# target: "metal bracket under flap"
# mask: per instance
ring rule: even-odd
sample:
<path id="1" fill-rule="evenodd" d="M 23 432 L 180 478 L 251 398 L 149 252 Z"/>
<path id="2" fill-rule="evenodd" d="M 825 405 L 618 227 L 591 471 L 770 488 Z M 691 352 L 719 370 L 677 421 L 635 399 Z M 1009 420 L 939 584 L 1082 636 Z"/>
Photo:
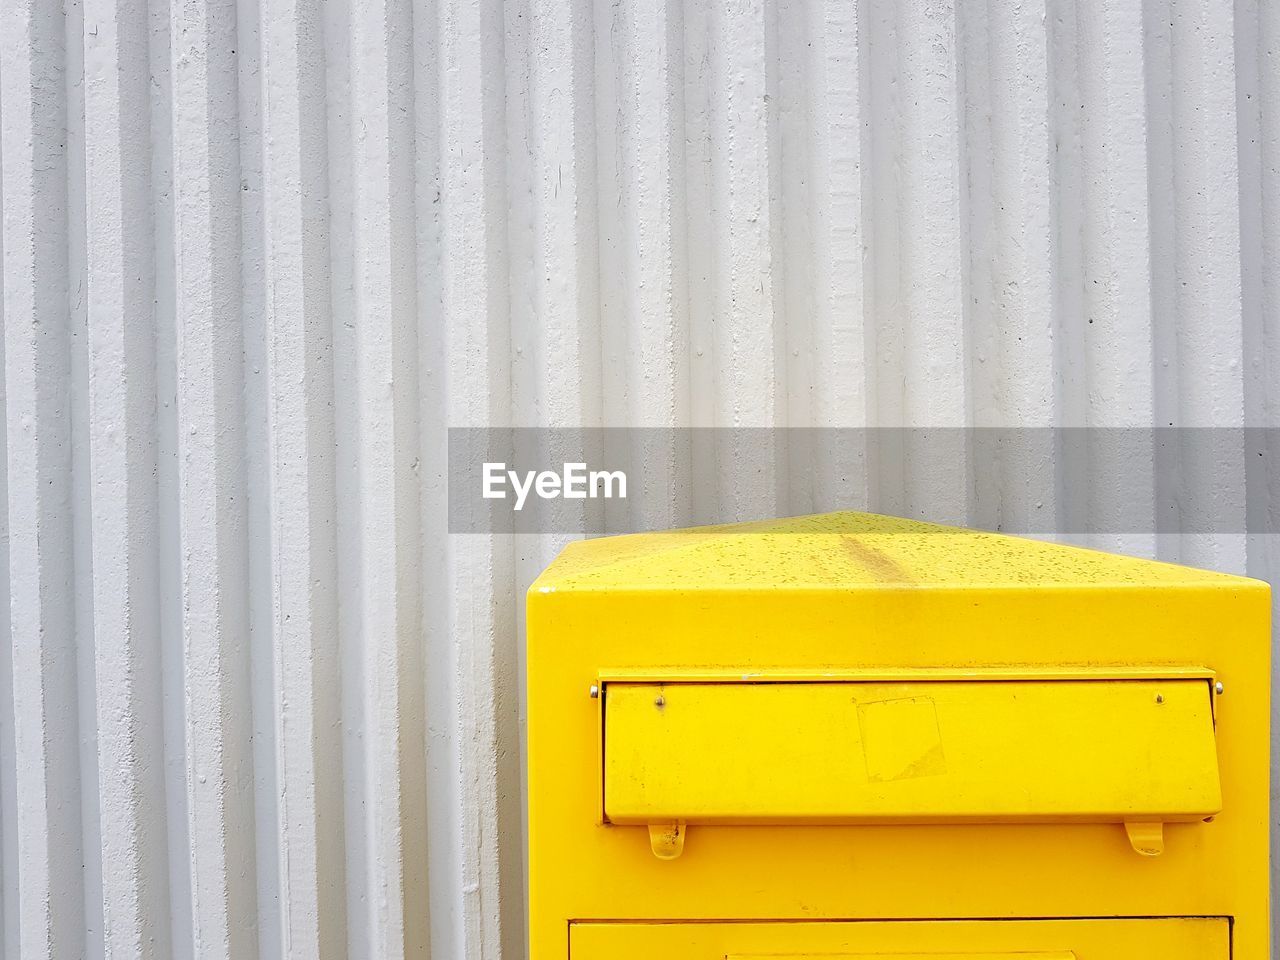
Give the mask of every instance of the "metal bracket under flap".
<path id="1" fill-rule="evenodd" d="M 672 860 L 681 856 L 684 846 L 686 830 L 686 823 L 681 821 L 676 823 L 649 824 L 648 829 L 651 849 L 655 857 L 662 860 Z"/>
<path id="2" fill-rule="evenodd" d="M 1151 857 L 1160 856 L 1164 851 L 1164 842 L 1163 823 L 1158 821 L 1125 821 L 1125 828 L 1130 843 L 1134 851 L 1142 856 Z"/>

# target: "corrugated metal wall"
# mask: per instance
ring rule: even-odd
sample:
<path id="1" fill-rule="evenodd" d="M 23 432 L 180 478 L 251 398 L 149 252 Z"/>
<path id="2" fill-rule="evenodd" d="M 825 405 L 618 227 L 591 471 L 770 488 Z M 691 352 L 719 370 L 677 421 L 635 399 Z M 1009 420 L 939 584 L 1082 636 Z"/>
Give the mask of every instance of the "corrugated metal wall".
<path id="1" fill-rule="evenodd" d="M 445 425 L 1275 425 L 1280 416 L 1280 5 L 1260 0 L 517 0 L 3 0 L 0 39 L 4 372 L 6 607 L 0 663 L 0 837 L 4 958 L 519 958 L 523 953 L 520 641 L 522 588 L 558 547 L 557 538 L 446 535 Z M 735 517 L 850 503 L 988 524 L 1055 510 L 1062 483 L 1027 484 L 1023 464 L 1002 463 L 996 503 L 974 497 L 970 463 L 876 478 L 858 457 L 773 476 L 726 449 L 696 513 Z M 1210 535 L 1165 539 L 1142 533 L 1094 542 L 1257 575 L 1280 569 L 1268 537 Z M 1244 462 L 1205 462 L 1178 502 L 1235 530 Z M 1102 518 L 1116 505 L 1115 469 L 1154 477 L 1154 460 L 1094 464 L 1068 479 Z M 637 525 L 680 524 L 696 512 L 675 493 Z M 671 462 L 655 458 L 644 483 L 670 484 Z"/>

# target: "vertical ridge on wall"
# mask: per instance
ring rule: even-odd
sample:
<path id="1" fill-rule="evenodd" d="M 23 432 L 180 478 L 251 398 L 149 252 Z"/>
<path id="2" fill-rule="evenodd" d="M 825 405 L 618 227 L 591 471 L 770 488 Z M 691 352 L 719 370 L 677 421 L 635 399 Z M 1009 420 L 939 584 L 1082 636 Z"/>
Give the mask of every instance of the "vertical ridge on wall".
<path id="1" fill-rule="evenodd" d="M 148 0 L 149 68 L 148 85 L 149 101 L 151 201 L 150 223 L 153 242 L 153 347 L 155 354 L 156 475 L 157 497 L 156 540 L 160 646 L 163 799 L 165 810 L 164 831 L 150 833 L 151 844 L 168 847 L 163 856 L 168 882 L 168 943 L 174 960 L 193 960 L 191 876 L 185 798 L 185 750 L 183 684 L 182 579 L 178 461 L 177 322 L 174 229 L 172 99 L 171 12 L 169 0 Z"/>
<path id="2" fill-rule="evenodd" d="M 1146 61 L 1141 8 L 1122 0 L 1088 0 L 1077 5 L 1074 34 L 1059 39 L 1075 49 L 1072 125 L 1066 133 L 1078 146 L 1064 161 L 1078 167 L 1083 217 L 1079 224 L 1080 262 L 1068 281 L 1078 286 L 1062 313 L 1066 382 L 1063 418 L 1066 425 L 1099 428 L 1148 428 L 1154 424 L 1153 319 L 1150 243 L 1155 226 L 1148 188 L 1148 118 L 1145 99 Z M 1102 433 L 1084 457 L 1073 458 L 1083 473 L 1063 476 L 1063 495 L 1082 499 L 1063 506 L 1073 529 L 1154 530 L 1154 448 L 1136 434 Z M 1154 551 L 1154 535 L 1144 533 L 1094 537 L 1093 542 L 1100 547 L 1147 555 Z M 1134 477 L 1131 486 L 1106 492 L 1103 477 Z"/>
<path id="3" fill-rule="evenodd" d="M 1256 7 L 1256 18 L 1244 18 L 1237 28 L 1237 44 L 1250 44 L 1246 58 L 1258 85 L 1247 90 L 1256 121 L 1247 128 L 1257 136 L 1249 151 L 1250 175 L 1242 188 L 1242 206 L 1252 230 L 1241 242 L 1250 255 L 1244 260 L 1250 296 L 1244 361 L 1248 369 L 1247 424 L 1252 427 L 1273 423 L 1280 418 L 1280 176 L 1280 72 L 1280 5 L 1260 1 Z"/>
<path id="4" fill-rule="evenodd" d="M 684 32 L 682 40 L 683 86 L 684 192 L 687 242 L 688 416 L 686 422 L 692 428 L 707 428 L 717 423 L 715 380 L 718 375 L 717 356 L 711 341 L 715 333 L 715 265 L 717 256 L 712 188 L 713 156 L 720 147 L 713 135 L 711 86 L 717 81 L 713 68 L 710 5 L 681 1 Z M 689 470 L 691 479 L 689 517 L 693 523 L 705 522 L 715 516 L 718 503 L 718 484 L 715 457 L 696 445 L 691 452 Z M 602 210 L 611 209 L 609 188 L 603 188 L 601 202 Z M 631 180 L 619 178 L 617 192 L 635 188 Z M 602 269 L 608 277 L 611 263 L 602 260 Z M 623 50 L 623 63 L 630 62 Z M 633 419 L 617 421 L 622 423 L 637 422 Z"/>
<path id="5" fill-rule="evenodd" d="M 1273 4 L 1244 0 L 1237 6 L 1236 41 L 1241 197 L 1255 198 L 1257 203 L 1242 203 L 1241 212 L 1244 401 L 1250 513 L 1254 527 L 1280 517 L 1280 484 L 1270 466 L 1280 454 L 1280 446 L 1271 435 L 1260 436 L 1256 430 L 1280 417 L 1280 193 L 1275 176 L 1280 168 L 1280 8 Z M 1275 537 L 1259 534 L 1252 537 L 1248 558 L 1250 575 L 1266 576 L 1280 557 Z M 1280 590 L 1273 594 L 1273 603 L 1280 603 Z"/>
<path id="6" fill-rule="evenodd" d="M 1054 281 L 1058 270 L 1055 230 L 1053 158 L 1056 148 L 1051 122 L 1048 5 L 987 3 L 966 6 L 963 31 L 968 177 L 968 234 L 969 310 L 972 422 L 980 428 L 1049 427 L 1056 421 Z M 988 443 L 979 435 L 985 482 L 974 484 L 974 521 L 991 528 L 1051 527 L 1058 510 L 1053 475 L 1039 468 L 1047 445 L 1039 434 L 1028 442 Z"/>
<path id="7" fill-rule="evenodd" d="M 508 29 L 508 51 L 524 62 L 508 75 L 522 78 L 518 89 L 508 88 L 507 127 L 510 153 L 524 145 L 508 179 L 514 219 L 530 228 L 519 240 L 523 249 L 511 253 L 512 422 L 520 426 L 599 427 L 603 408 L 599 322 L 594 103 L 589 79 L 594 75 L 590 3 L 584 0 L 567 3 L 532 0 L 521 18 L 524 30 Z M 587 530 L 602 513 L 601 503 L 585 499 L 579 504 L 565 503 L 559 511 L 569 529 Z M 559 549 L 553 540 L 541 540 L 522 553 L 522 578 L 532 579 Z M 540 462 L 562 463 L 573 458 L 562 434 L 542 438 L 535 453 Z"/>
<path id="8" fill-rule="evenodd" d="M 684 9 L 680 0 L 652 3 L 597 4 L 595 101 L 599 196 L 599 302 L 603 360 L 603 423 L 657 427 L 690 424 L 689 326 L 684 268 L 688 252 L 684 213 Z M 647 529 L 681 525 L 691 508 L 679 492 L 688 468 L 667 436 L 638 434 L 627 453 L 633 469 L 627 473 L 643 492 L 643 509 L 630 508 L 630 524 Z"/>
<path id="9" fill-rule="evenodd" d="M 868 35 L 877 39 L 864 48 L 866 63 L 862 88 L 865 204 L 864 223 L 864 315 L 867 319 L 864 337 L 869 359 L 865 369 L 868 394 L 868 423 L 873 426 L 902 426 L 903 343 L 900 332 L 899 261 L 899 177 L 896 173 L 901 144 L 897 120 L 902 86 L 895 80 L 898 68 L 896 6 L 891 0 L 859 0 L 857 8 Z M 893 454 L 880 443 L 868 462 L 868 507 L 877 511 L 892 512 L 901 504 L 902 470 L 887 462 Z"/>
<path id="10" fill-rule="evenodd" d="M 413 884 L 424 893 L 416 908 L 424 913 L 428 927 L 425 958 L 450 955 L 443 944 L 453 931 L 445 913 L 434 913 L 441 901 L 442 878 L 451 876 L 448 830 L 441 832 L 440 823 L 449 824 L 450 714 L 447 708 L 449 681 L 447 638 L 440 629 L 450 602 L 451 590 L 441 568 L 448 549 L 448 378 L 442 359 L 448 346 L 442 314 L 442 223 L 440 59 L 440 12 L 437 0 L 413 4 L 414 57 L 413 61 L 416 260 L 419 387 L 421 536 L 417 561 L 421 569 L 422 661 L 418 667 L 423 680 L 424 771 L 421 796 L 409 798 L 410 810 L 416 804 L 425 822 L 427 850 L 419 863 L 406 865 L 414 874 Z"/>
<path id="11" fill-rule="evenodd" d="M 441 956 L 488 957 L 519 956 L 523 942 L 523 904 L 507 892 L 520 889 L 519 860 L 512 862 L 510 828 L 497 820 L 503 794 L 516 789 L 502 756 L 518 746 L 498 739 L 497 694 L 512 683 L 516 592 L 514 557 L 508 537 L 480 534 L 448 539 L 444 569 L 449 601 L 433 629 L 432 662 L 446 677 L 435 689 L 445 702 L 436 707 L 447 720 L 446 753 L 436 794 L 447 805 L 434 829 L 432 863 L 450 880 L 432 885 L 432 915 L 453 919 L 433 937 L 433 951 Z M 508 290 L 507 187 L 504 87 L 506 71 L 503 6 L 495 0 L 439 0 L 442 325 L 444 329 L 448 425 L 459 427 L 507 426 L 512 422 L 511 343 Z"/>
<path id="12" fill-rule="evenodd" d="M 1013 8 L 996 2 L 966 7 L 963 26 L 969 187 L 969 262 L 972 302 L 973 418 L 984 425 L 1042 425 L 1052 423 L 1054 350 L 1051 283 L 1054 277 L 1053 180 L 1051 160 L 1055 147 L 1051 121 L 1048 19 L 1050 11 L 1045 3 L 1020 4 Z"/>
<path id="13" fill-rule="evenodd" d="M 1280 313 L 1280 192 L 1269 175 L 1280 169 L 1280 47 L 1280 7 L 1260 0 L 1242 0 L 1237 6 L 1235 38 L 1237 70 L 1236 89 L 1241 196 L 1255 198 L 1255 203 L 1241 203 L 1241 218 L 1244 404 L 1246 428 L 1273 422 L 1280 414 Z M 1251 480 L 1265 481 L 1267 475 L 1251 471 Z M 1257 500 L 1258 505 L 1273 508 L 1264 495 Z"/>
<path id="14" fill-rule="evenodd" d="M 777 27 L 774 0 L 752 0 L 741 4 L 713 4 L 705 7 L 707 54 L 712 64 L 706 81 L 709 91 L 711 249 L 709 253 L 711 322 L 705 341 L 715 363 L 710 424 L 758 429 L 781 423 L 785 415 L 785 333 L 782 325 L 783 263 L 777 248 L 780 233 L 777 182 L 780 148 L 777 133 Z M 733 433 L 716 441 L 714 476 L 719 505 L 727 518 L 771 514 L 785 498 L 785 472 L 779 472 L 771 458 L 761 460 L 754 444 Z M 693 389 L 707 389 L 695 379 Z"/>
<path id="15" fill-rule="evenodd" d="M 19 948 L 18 891 L 19 868 L 17 834 L 16 760 L 14 739 L 13 638 L 10 616 L 0 616 L 0 957 L 16 956 Z M 6 507 L 0 514 L 0 567 L 6 574 L 0 584 L 0 611 L 10 610 L 11 584 L 8 576 L 10 559 L 7 469 L 0 472 L 0 500 Z M 0 377 L 0 435 L 7 458 L 7 408 L 4 375 Z M 5 271 L 0 267 L 0 318 L 4 317 L 3 296 Z M 0 336 L 0 370 L 4 369 L 4 338 Z M 3 189 L 0 189 L 0 224 L 4 223 Z M 0 130 L 3 130 L 3 97 L 0 95 Z M 3 137 L 0 135 L 0 170 L 3 170 Z M 0 230 L 0 264 L 3 264 L 3 230 Z"/>
<path id="16" fill-rule="evenodd" d="M 530 0 L 527 19 L 528 71 L 523 98 L 509 97 L 509 101 L 523 102 L 525 116 L 539 118 L 522 132 L 529 142 L 526 163 L 530 166 L 531 280 L 531 316 L 537 323 L 515 334 L 525 345 L 513 362 L 515 369 L 528 366 L 528 404 L 517 401 L 515 412 L 531 410 L 532 417 L 520 415 L 524 424 L 580 426 L 598 426 L 601 410 L 600 349 L 596 323 L 597 293 L 594 114 L 590 77 L 594 74 L 590 5 L 582 0 L 565 3 Z"/>
<path id="17" fill-rule="evenodd" d="M 71 333 L 69 320 L 66 128 L 63 17 L 59 5 L 39 0 L 5 5 L 0 23 L 0 117 L 3 121 L 3 236 L 5 363 L 11 667 L 13 716 L 12 820 L 16 876 L 7 876 L 6 900 L 14 898 L 17 948 L 22 957 L 51 960 L 83 952 L 86 939 L 80 797 L 71 436 Z"/>
<path id="18" fill-rule="evenodd" d="M 898 5 L 897 42 L 901 62 L 900 177 L 899 289 L 903 366 L 901 422 L 909 428 L 959 426 L 967 421 L 968 405 L 965 353 L 964 204 L 962 197 L 962 123 L 959 94 L 961 51 L 957 28 L 960 10 L 954 0 L 909 0 Z M 934 519 L 959 522 L 966 520 L 968 493 L 968 463 L 950 463 L 944 476 L 934 472 L 914 433 L 904 449 L 903 510 L 914 517 L 923 515 L 926 502 Z"/>
<path id="19" fill-rule="evenodd" d="M 422 679 L 413 665 L 421 663 L 420 573 L 417 566 L 419 441 L 413 187 L 412 58 L 412 9 L 402 0 L 352 5 L 351 54 L 354 196 L 354 275 L 358 420 L 361 577 L 359 722 L 362 733 L 361 808 L 362 898 L 352 908 L 350 949 L 359 954 L 390 958 L 424 955 L 427 948 L 426 916 L 416 908 L 423 895 L 409 885 L 406 863 L 425 858 L 425 825 L 419 811 L 406 809 L 404 788 L 423 777 L 423 732 L 414 719 L 422 715 Z"/>
<path id="20" fill-rule="evenodd" d="M 961 58 L 956 5 L 950 0 L 915 0 L 902 4 L 870 0 L 868 28 L 882 41 L 872 46 L 868 100 L 871 112 L 873 225 L 866 240 L 872 252 L 876 328 L 871 342 L 877 362 L 875 422 L 885 426 L 954 427 L 968 423 L 969 389 L 966 367 L 965 243 L 962 152 Z M 876 507 L 910 516 L 920 516 L 926 503 L 933 519 L 963 523 L 968 511 L 969 492 L 968 467 L 961 455 L 942 476 L 929 466 L 919 447 L 923 436 L 912 432 L 899 452 L 881 451 L 886 461 L 876 464 Z"/>
<path id="21" fill-rule="evenodd" d="M 1245 568 L 1244 538 L 1215 536 L 1212 531 L 1243 524 L 1245 475 L 1242 448 L 1235 434 L 1222 429 L 1206 443 L 1204 427 L 1237 428 L 1244 426 L 1241 302 L 1240 202 L 1238 179 L 1233 2 L 1225 0 L 1195 5 L 1169 0 L 1147 7 L 1148 18 L 1169 33 L 1159 58 L 1151 57 L 1149 99 L 1162 98 L 1167 103 L 1169 140 L 1153 157 L 1175 200 L 1165 209 L 1163 229 L 1153 232 L 1153 278 L 1160 290 L 1158 316 L 1171 316 L 1175 322 L 1157 325 L 1157 423 L 1196 429 L 1168 453 L 1178 460 L 1179 489 L 1158 489 L 1158 520 L 1189 535 L 1177 538 L 1167 558 L 1240 571 Z M 1160 469 L 1159 476 L 1175 475 L 1171 469 Z"/>
<path id="22" fill-rule="evenodd" d="M 867 349 L 864 259 L 866 202 L 864 197 L 865 121 L 861 95 L 868 36 L 857 5 L 832 0 L 803 8 L 807 15 L 799 18 L 807 29 L 806 50 L 801 51 L 802 70 L 808 72 L 812 138 L 809 168 L 813 186 L 805 218 L 812 226 L 811 244 L 790 249 L 789 283 L 812 281 L 811 342 L 805 357 L 810 386 L 808 415 L 802 423 L 818 427 L 862 427 L 870 424 L 871 355 Z M 867 502 L 871 488 L 865 443 L 830 453 L 820 443 L 815 451 L 813 487 L 814 505 Z M 790 274 L 808 260 L 813 268 L 793 281 Z M 805 256 L 806 246 L 811 246 L 814 256 Z M 796 396 L 798 384 L 787 391 Z M 806 320 L 804 308 L 797 320 Z"/>
<path id="23" fill-rule="evenodd" d="M 788 434 L 788 510 L 811 511 L 823 505 L 866 503 L 870 494 L 866 441 L 862 435 L 834 447 L 823 428 L 864 427 L 870 422 L 865 315 L 863 160 L 863 112 L 860 99 L 866 40 L 858 4 L 781 2 L 778 8 L 779 136 L 782 145 L 781 178 L 783 285 L 785 296 L 787 425 L 804 429 Z"/>
<path id="24" fill-rule="evenodd" d="M 66 180 L 65 210 L 67 275 L 76 279 L 68 298 L 70 346 L 69 405 L 73 577 L 76 588 L 72 595 L 76 657 L 76 714 L 80 818 L 80 852 L 100 850 L 96 790 L 82 786 L 98 783 L 96 711 L 87 706 L 95 700 L 94 609 L 90 477 L 90 451 L 89 366 L 87 298 L 86 172 L 83 4 L 75 3 L 64 6 L 62 26 Z M 86 960 L 97 960 L 101 955 L 101 929 L 102 869 L 98 856 L 86 856 L 81 878 L 83 886 Z"/>
<path id="25" fill-rule="evenodd" d="M 19 948 L 18 899 L 18 884 L 19 870 L 17 832 L 16 760 L 14 739 L 13 652 L 12 634 L 9 617 L 0 618 L 0 957 L 16 956 Z M 8 509 L 0 513 L 0 564 L 7 573 L 9 567 L 9 532 Z M 0 586 L 0 610 L 8 610 L 10 601 L 10 583 L 7 575 Z M 7 470 L 0 473 L 0 492 L 7 507 L 8 501 Z M 0 415 L 0 435 L 8 451 L 6 418 Z M 0 406 L 4 398 L 3 380 L 0 376 Z M 3 205 L 0 201 L 0 222 L 3 222 Z M 3 245 L 0 241 L 0 261 L 3 256 Z M 0 363 L 4 349 L 0 345 Z M 0 297 L 3 293 L 3 286 L 0 282 Z"/>
<path id="26" fill-rule="evenodd" d="M 148 843 L 149 831 L 163 831 L 167 817 L 163 786 L 163 723 L 157 544 L 158 508 L 156 443 L 153 242 L 151 223 L 148 20 L 145 5 L 127 0 L 89 0 L 84 11 L 89 436 L 93 585 L 93 635 L 97 747 L 97 834 L 100 845 L 87 859 L 101 864 L 102 954 L 108 958 L 170 956 L 168 872 L 163 844 Z"/>
<path id="27" fill-rule="evenodd" d="M 273 686 L 271 553 L 269 499 L 271 481 L 267 417 L 248 413 L 267 409 L 269 395 L 264 256 L 262 62 L 260 0 L 235 0 L 235 23 L 236 122 L 240 236 L 239 263 L 243 430 L 241 442 L 243 452 L 242 491 L 238 498 L 244 503 L 248 701 L 245 706 L 250 748 L 247 768 L 253 780 L 252 825 L 255 849 L 253 877 L 255 937 L 260 952 L 279 937 L 281 918 L 277 895 L 278 880 L 273 856 L 275 824 L 272 815 L 273 746 L 272 725 Z"/>
<path id="28" fill-rule="evenodd" d="M 245 513 L 240 251 L 240 183 L 237 128 L 238 102 L 235 53 L 236 9 L 228 0 L 174 0 L 171 29 L 173 102 L 179 519 L 182 575 L 183 684 L 187 838 L 190 859 L 191 935 L 196 957 L 246 958 L 257 955 L 254 927 L 245 919 L 255 915 L 252 759 L 249 735 L 248 556 Z"/>
<path id="29" fill-rule="evenodd" d="M 347 946 L 340 681 L 338 669 L 335 470 L 327 193 L 324 35 L 321 4 L 307 0 L 268 2 L 262 6 L 263 118 L 267 365 L 272 587 L 273 830 L 280 940 L 264 949 L 282 956 L 343 957 Z"/>
<path id="30" fill-rule="evenodd" d="M 1244 406 L 1247 431 L 1246 460 L 1250 522 L 1255 529 L 1280 516 L 1280 482 L 1272 466 L 1280 452 L 1280 445 L 1270 433 L 1261 437 L 1256 428 L 1275 421 L 1280 410 L 1280 260 L 1280 198 L 1275 175 L 1280 169 L 1280 22 L 1280 8 L 1276 4 L 1243 0 L 1236 7 L 1236 81 L 1241 207 Z M 1257 532 L 1248 537 L 1248 575 L 1273 579 L 1280 562 L 1280 537 Z M 1280 772 L 1273 763 L 1271 774 L 1271 800 L 1274 810 L 1280 801 Z M 1280 622 L 1280 591 L 1272 590 L 1272 623 Z M 1280 836 L 1273 828 L 1271 840 L 1272 862 L 1280 862 Z M 1280 698 L 1273 698 L 1271 717 L 1273 726 L 1280 723 Z"/>
<path id="31" fill-rule="evenodd" d="M 325 106 L 326 168 L 323 186 L 327 209 L 328 281 L 331 341 L 335 518 L 334 527 L 335 560 L 333 589 L 337 602 L 337 652 L 340 695 L 337 732 L 341 740 L 341 767 L 332 774 L 340 780 L 342 871 L 343 886 L 335 894 L 343 899 L 346 956 L 361 942 L 357 926 L 364 923 L 367 892 L 364 817 L 367 802 L 364 791 L 363 666 L 362 550 L 360 412 L 360 351 L 358 347 L 355 239 L 355 135 L 358 120 L 353 111 L 353 6 L 345 0 L 328 0 L 320 5 L 323 39 L 323 93 Z"/>

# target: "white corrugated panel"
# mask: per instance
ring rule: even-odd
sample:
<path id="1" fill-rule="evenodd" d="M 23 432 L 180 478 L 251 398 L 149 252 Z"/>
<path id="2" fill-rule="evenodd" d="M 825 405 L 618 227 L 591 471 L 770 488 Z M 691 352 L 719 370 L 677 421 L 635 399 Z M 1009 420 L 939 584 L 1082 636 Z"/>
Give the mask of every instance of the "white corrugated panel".
<path id="1" fill-rule="evenodd" d="M 446 426 L 1277 426 L 1280 415 L 1280 5 L 1259 0 L 810 0 L 481 0 L 2 0 L 0 47 L 4 365 L 4 530 L 8 607 L 0 666 L 0 953 L 5 958 L 520 958 L 523 954 L 521 596 L 565 537 L 447 534 Z M 854 447 L 774 467 L 727 435 L 709 462 L 688 465 L 673 448 L 645 449 L 643 528 L 849 505 L 1015 529 L 1074 511 L 1105 531 L 1108 517 L 1175 511 L 1183 537 L 1115 531 L 1091 543 L 1267 577 L 1280 569 L 1273 536 L 1244 534 L 1244 475 L 1262 486 L 1261 513 L 1280 511 L 1269 465 L 1185 448 L 1178 490 L 1161 491 L 1157 445 L 1071 464 L 936 462 L 909 448 L 889 467 Z M 1116 487 L 1117 471 L 1152 481 Z"/>

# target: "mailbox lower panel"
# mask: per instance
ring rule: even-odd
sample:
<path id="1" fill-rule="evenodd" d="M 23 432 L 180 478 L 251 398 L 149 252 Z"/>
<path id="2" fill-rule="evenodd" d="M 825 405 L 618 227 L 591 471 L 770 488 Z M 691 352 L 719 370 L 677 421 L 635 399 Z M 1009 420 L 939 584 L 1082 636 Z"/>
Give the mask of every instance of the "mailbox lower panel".
<path id="1" fill-rule="evenodd" d="M 570 926 L 570 960 L 860 960 L 1152 960 L 1230 960 L 1230 924 L 1226 918 L 1097 919 L 1027 920 L 849 921 L 837 922 L 575 923 Z"/>

